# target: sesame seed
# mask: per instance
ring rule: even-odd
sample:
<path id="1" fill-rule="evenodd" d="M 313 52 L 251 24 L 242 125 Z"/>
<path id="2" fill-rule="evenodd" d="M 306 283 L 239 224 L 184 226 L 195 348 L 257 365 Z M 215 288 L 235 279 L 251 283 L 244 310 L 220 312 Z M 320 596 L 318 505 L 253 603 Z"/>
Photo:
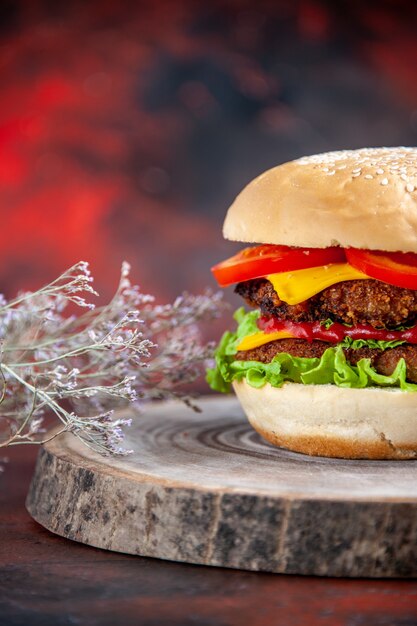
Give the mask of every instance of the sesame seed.
<path id="1" fill-rule="evenodd" d="M 384 186 L 389 184 L 391 177 L 404 181 L 404 188 L 408 184 L 413 185 L 413 191 L 417 191 L 417 155 L 417 148 L 407 147 L 399 147 L 395 148 L 370 148 L 355 150 L 345 150 L 314 155 L 302 158 L 297 161 L 300 165 L 312 165 L 320 173 L 332 176 L 338 171 L 349 170 L 352 179 L 361 175 L 369 181 L 381 174 L 380 183 Z"/>
<path id="2" fill-rule="evenodd" d="M 409 183 L 406 186 L 406 190 L 411 193 L 412 192 L 414 191 L 415 187 L 413 184 Z"/>

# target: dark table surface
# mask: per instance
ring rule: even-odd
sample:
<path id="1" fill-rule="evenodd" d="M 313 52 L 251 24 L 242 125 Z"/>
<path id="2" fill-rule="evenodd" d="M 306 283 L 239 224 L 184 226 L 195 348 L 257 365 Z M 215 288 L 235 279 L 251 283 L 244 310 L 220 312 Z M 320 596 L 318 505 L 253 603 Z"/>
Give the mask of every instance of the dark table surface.
<path id="1" fill-rule="evenodd" d="M 121 625 L 172 626 L 232 626 L 236 625 L 269 626 L 276 624 L 284 626 L 417 626 L 417 580 L 366 580 L 332 579 L 262 574 L 173 563 L 103 551 L 66 540 L 52 534 L 33 521 L 26 512 L 24 503 L 37 452 L 33 446 L 15 447 L 8 453 L 9 461 L 4 472 L 0 477 L 0 625 L 14 626 Z"/>

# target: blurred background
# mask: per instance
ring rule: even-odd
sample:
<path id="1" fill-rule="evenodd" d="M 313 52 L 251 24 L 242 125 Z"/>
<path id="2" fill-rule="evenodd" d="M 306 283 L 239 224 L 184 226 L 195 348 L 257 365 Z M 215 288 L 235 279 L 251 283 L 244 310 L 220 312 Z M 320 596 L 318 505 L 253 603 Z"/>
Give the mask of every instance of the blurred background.
<path id="1" fill-rule="evenodd" d="M 0 194 L 1 240 L 0 288 L 8 297 L 20 289 L 35 288 L 78 260 L 89 260 L 101 295 L 108 298 L 115 286 L 123 258 L 130 261 L 134 280 L 165 303 L 184 290 L 199 292 L 206 286 L 216 287 L 208 268 L 240 247 L 222 240 L 221 227 L 226 209 L 241 188 L 263 170 L 293 158 L 322 151 L 368 146 L 417 144 L 417 3 L 396 0 L 365 3 L 357 0 L 244 1 L 98 1 L 2 0 L 0 7 Z M 233 302 L 231 288 L 225 297 Z"/>

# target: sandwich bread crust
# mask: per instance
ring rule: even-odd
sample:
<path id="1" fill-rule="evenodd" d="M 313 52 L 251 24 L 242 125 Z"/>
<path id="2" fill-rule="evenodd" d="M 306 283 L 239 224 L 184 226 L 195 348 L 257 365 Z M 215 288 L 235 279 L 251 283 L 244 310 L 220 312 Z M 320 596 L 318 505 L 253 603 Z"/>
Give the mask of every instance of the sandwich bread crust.
<path id="1" fill-rule="evenodd" d="M 233 383 L 234 390 L 253 428 L 264 438 L 275 445 L 309 455 L 350 459 L 417 459 L 417 414 L 415 393 L 405 393 L 398 389 L 369 388 L 363 389 L 340 388 L 334 385 L 305 385 L 288 382 L 278 389 L 268 384 L 261 388 L 254 388 L 244 380 Z"/>
<path id="2" fill-rule="evenodd" d="M 302 158 L 270 169 L 248 184 L 238 196 L 228 211 L 224 224 L 223 233 L 226 239 L 251 243 L 262 243 L 321 248 L 337 245 L 348 247 L 390 251 L 417 252 L 417 148 L 368 148 L 359 150 L 332 152 Z"/>

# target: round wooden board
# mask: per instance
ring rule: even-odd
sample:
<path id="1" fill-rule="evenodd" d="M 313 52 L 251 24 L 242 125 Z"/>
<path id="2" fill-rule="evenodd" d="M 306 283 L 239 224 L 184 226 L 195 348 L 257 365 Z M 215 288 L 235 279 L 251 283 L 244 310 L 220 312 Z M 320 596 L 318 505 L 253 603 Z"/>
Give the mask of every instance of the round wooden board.
<path id="1" fill-rule="evenodd" d="M 271 572 L 331 576 L 408 577 L 417 576 L 417 461 L 353 461 L 310 457 L 276 448 L 264 441 L 251 429 L 235 399 L 211 397 L 201 400 L 202 413 L 198 414 L 177 402 L 151 405 L 128 431 L 127 446 L 136 450 L 131 456 L 120 458 L 100 457 L 69 434 L 58 436 L 41 449 L 27 500 L 27 508 L 35 520 L 53 532 L 71 539 L 105 549 L 184 562 Z"/>

